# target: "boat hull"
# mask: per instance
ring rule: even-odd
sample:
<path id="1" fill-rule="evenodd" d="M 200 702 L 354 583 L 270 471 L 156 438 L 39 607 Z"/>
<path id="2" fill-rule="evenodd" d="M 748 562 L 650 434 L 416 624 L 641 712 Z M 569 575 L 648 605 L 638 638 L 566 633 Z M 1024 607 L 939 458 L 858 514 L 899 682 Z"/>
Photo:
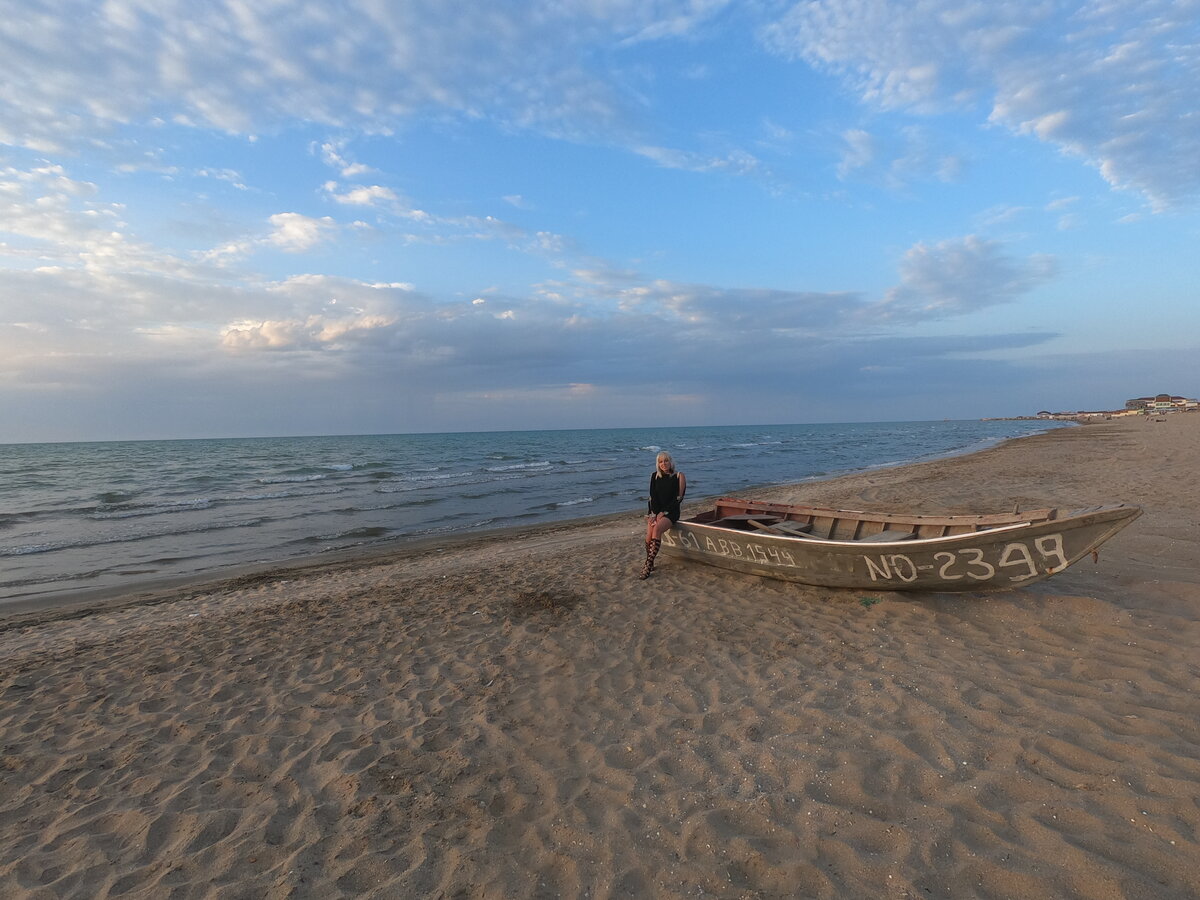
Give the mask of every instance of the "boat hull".
<path id="1" fill-rule="evenodd" d="M 700 562 L 746 574 L 823 587 L 907 591 L 977 591 L 1015 588 L 1029 585 L 1060 572 L 1098 548 L 1142 513 L 1137 506 L 1120 505 L 1081 511 L 1053 519 L 1029 523 L 1019 522 L 969 533 L 893 541 L 828 540 L 776 535 L 760 531 L 743 531 L 693 520 L 681 520 L 663 536 L 662 551 L 667 555 Z"/>

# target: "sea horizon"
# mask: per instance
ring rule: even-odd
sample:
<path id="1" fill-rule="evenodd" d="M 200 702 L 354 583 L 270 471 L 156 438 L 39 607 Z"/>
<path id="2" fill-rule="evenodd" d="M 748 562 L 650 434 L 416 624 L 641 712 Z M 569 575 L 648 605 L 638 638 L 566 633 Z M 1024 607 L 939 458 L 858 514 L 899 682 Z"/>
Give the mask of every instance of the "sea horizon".
<path id="1" fill-rule="evenodd" d="M 0 604 L 101 589 L 120 590 L 163 579 L 214 576 L 235 565 L 283 563 L 336 551 L 366 550 L 406 540 L 473 533 L 641 510 L 654 456 L 661 448 L 673 453 L 689 480 L 689 500 L 778 484 L 796 483 L 978 450 L 1010 438 L 1071 425 L 1034 418 L 897 422 L 585 429 L 575 428 L 381 434 L 31 442 L 0 445 Z"/>
<path id="2" fill-rule="evenodd" d="M 923 424 L 938 422 L 1026 422 L 1061 424 L 1079 424 L 1065 419 L 1046 419 L 1033 416 L 999 416 L 964 419 L 895 420 L 875 420 L 805 423 L 766 423 L 703 425 L 676 425 L 569 427 L 474 429 L 442 431 L 419 431 L 343 432 L 316 433 L 147 437 L 0 441 L 0 448 L 37 446 L 184 442 L 193 441 L 280 440 L 334 438 L 425 437 L 434 436 L 520 434 L 550 432 L 633 431 L 640 430 L 677 430 L 715 428 L 744 428 L 755 429 L 802 426 L 806 427 Z"/>

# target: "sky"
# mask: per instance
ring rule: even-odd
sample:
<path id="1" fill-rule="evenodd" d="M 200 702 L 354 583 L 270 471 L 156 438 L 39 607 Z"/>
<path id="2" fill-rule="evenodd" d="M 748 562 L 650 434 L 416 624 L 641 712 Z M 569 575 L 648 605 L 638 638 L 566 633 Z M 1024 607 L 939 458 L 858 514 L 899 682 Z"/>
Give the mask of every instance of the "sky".
<path id="1" fill-rule="evenodd" d="M 0 0 L 0 442 L 918 420 L 1120 408 L 1128 398 L 1161 393 L 1200 395 L 1200 0 L 804 0 Z"/>

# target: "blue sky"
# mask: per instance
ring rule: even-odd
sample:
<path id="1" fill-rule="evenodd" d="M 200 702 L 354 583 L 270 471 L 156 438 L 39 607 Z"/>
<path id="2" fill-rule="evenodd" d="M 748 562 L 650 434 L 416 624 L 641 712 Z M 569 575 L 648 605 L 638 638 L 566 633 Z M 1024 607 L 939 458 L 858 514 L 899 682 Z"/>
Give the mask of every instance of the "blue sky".
<path id="1" fill-rule="evenodd" d="M 970 418 L 1113 407 L 1144 393 L 1199 394 L 1200 304 L 1196 304 L 1200 216 L 1200 2 L 1063 2 L 604 0 L 290 2 L 286 0 L 0 0 L 0 441 Z"/>

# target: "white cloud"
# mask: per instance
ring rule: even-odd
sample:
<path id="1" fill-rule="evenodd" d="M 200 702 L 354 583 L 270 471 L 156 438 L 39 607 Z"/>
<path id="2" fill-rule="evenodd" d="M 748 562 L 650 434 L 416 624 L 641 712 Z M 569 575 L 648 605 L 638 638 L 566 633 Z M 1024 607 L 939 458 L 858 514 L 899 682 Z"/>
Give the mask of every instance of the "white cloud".
<path id="1" fill-rule="evenodd" d="M 350 205 L 372 206 L 382 201 L 393 203 L 397 201 L 397 195 L 389 188 L 377 185 L 352 187 L 344 193 L 330 192 L 330 196 L 338 203 Z"/>
<path id="2" fill-rule="evenodd" d="M 890 290 L 884 300 L 869 309 L 867 318 L 909 321 L 917 321 L 964 314 L 1013 300 L 1055 276 L 1058 263 L 1052 258 L 1041 254 L 1020 260 L 1005 253 L 1003 244 L 973 236 L 930 244 L 919 243 L 907 251 L 900 265 L 901 283 Z"/>
<path id="3" fill-rule="evenodd" d="M 740 360 L 754 355 L 753 347 L 768 342 L 808 339 L 839 341 L 864 339 L 888 322 L 909 324 L 953 318 L 1016 299 L 1055 276 L 1057 261 L 1045 255 L 1016 258 L 1002 242 L 969 236 L 931 244 L 919 243 L 907 250 L 899 266 L 899 283 L 874 302 L 859 292 L 789 291 L 679 283 L 664 279 L 649 279 L 632 272 L 606 269 L 578 270 L 574 281 L 561 281 L 545 287 L 555 299 L 569 303 L 564 309 L 579 317 L 569 304 L 576 303 L 596 317 L 610 318 L 602 309 L 616 310 L 631 331 L 646 325 L 649 334 L 673 333 L 681 345 L 699 353 L 733 343 L 746 347 L 733 355 Z"/>
<path id="4" fill-rule="evenodd" d="M 767 333 L 796 332 L 810 334 L 828 330 L 839 333 L 861 303 L 859 296 L 848 294 L 719 287 L 704 285 L 683 284 L 662 280 L 654 280 L 629 287 L 616 284 L 610 288 L 622 309 L 656 317 L 666 327 L 687 327 L 693 341 L 702 334 L 706 340 L 726 340 L 735 335 L 760 338 Z"/>
<path id="5" fill-rule="evenodd" d="M 42 150 L 80 145 L 125 125 L 167 121 L 245 134 L 303 121 L 355 132 L 391 133 L 416 116 L 447 113 L 467 120 L 483 118 L 556 136 L 622 143 L 667 168 L 760 175 L 763 161 L 742 149 L 698 153 L 636 139 L 642 100 L 617 72 L 589 67 L 595 50 L 696 34 L 728 5 L 727 0 L 668 0 L 652 4 L 623 0 L 547 0 L 484 6 L 465 16 L 435 0 L 391 4 L 351 0 L 336 8 L 285 0 L 264 4 L 193 4 L 180 0 L 111 0 L 99 6 L 84 0 L 54 0 L 32 28 L 26 3 L 0 0 L 0 74 L 6 95 L 0 107 L 0 142 Z M 989 121 L 1082 158 L 1114 186 L 1138 191 L 1160 209 L 1200 195 L 1200 138 L 1193 124 L 1200 70 L 1195 1 L 1151 0 L 1139 5 L 1060 0 L 1037 3 L 962 4 L 956 0 L 808 0 L 793 4 L 761 29 L 765 44 L 779 53 L 836 74 L 873 107 L 929 114 L 986 108 Z M 347 156 L 345 138 L 321 143 L 316 152 L 343 178 L 357 178 L 373 170 Z M 934 176 L 953 181 L 962 165 L 961 155 L 929 152 L 922 162 Z M 852 152 L 841 163 L 842 174 L 862 165 Z M 897 152 L 900 168 L 914 164 L 914 154 Z M 749 14 L 763 16 L 778 6 L 755 6 Z"/>
<path id="6" fill-rule="evenodd" d="M 852 173 L 869 165 L 874 161 L 877 151 L 875 139 L 869 132 L 861 129 L 850 129 L 842 133 L 844 144 L 841 159 L 837 168 L 838 177 L 845 178 Z"/>
<path id="7" fill-rule="evenodd" d="M 933 138 L 922 128 L 913 125 L 899 129 L 894 138 L 886 140 L 861 128 L 849 129 L 842 133 L 841 157 L 837 167 L 837 176 L 845 181 L 851 178 L 875 180 L 891 189 L 902 189 L 913 183 L 933 179 L 945 182 L 957 181 L 964 167 L 964 160 L 959 156 L 939 151 Z"/>
<path id="8" fill-rule="evenodd" d="M 174 256 L 168 257 L 180 265 L 186 265 L 195 270 L 192 277 L 201 276 L 210 279 L 225 279 L 231 277 L 230 265 L 266 247 L 292 254 L 299 254 L 311 249 L 330 237 L 338 227 L 328 216 L 317 219 L 294 213 L 280 213 L 268 217 L 269 228 L 259 233 L 236 238 L 210 248 L 192 251 L 191 256 L 201 262 L 184 261 Z M 129 261 L 128 268 L 137 269 L 136 265 Z"/>
<path id="9" fill-rule="evenodd" d="M 315 218 L 296 213 L 289 212 L 275 214 L 270 217 L 270 221 L 274 228 L 274 232 L 266 238 L 266 242 L 288 253 L 300 253 L 309 250 L 328 237 L 334 227 L 334 221 L 328 217 Z"/>
<path id="10" fill-rule="evenodd" d="M 415 208 L 407 198 L 402 197 L 390 188 L 382 185 L 365 185 L 344 187 L 334 180 L 323 184 L 323 191 L 327 197 L 340 205 L 367 207 L 403 219 L 427 226 L 442 225 L 454 225 L 451 219 L 440 219 L 421 209 Z"/>
<path id="11" fill-rule="evenodd" d="M 686 170 L 696 172 L 726 172 L 738 175 L 755 174 L 761 170 L 761 162 L 751 154 L 741 150 L 732 150 L 721 156 L 706 155 L 694 152 L 655 146 L 640 146 L 633 149 L 635 152 L 665 168 Z"/>
<path id="12" fill-rule="evenodd" d="M 831 134 L 841 136 L 838 176 L 898 188 L 957 178 L 969 155 L 934 141 L 936 123 L 913 124 L 912 114 L 974 117 L 974 124 L 1018 134 L 1021 153 L 1042 143 L 1090 162 L 1114 185 L 1138 189 L 1160 207 L 1184 201 L 1200 184 L 1195 122 L 1196 47 L 1184 39 L 1189 5 L 1152 0 L 1136 12 L 1121 4 L 901 2 L 853 0 L 743 5 L 721 27 L 791 7 L 767 36 L 773 47 L 849 84 L 869 106 L 843 117 L 823 78 L 798 71 L 758 95 L 725 78 L 727 41 L 706 42 L 725 0 L 556 0 L 474 5 L 470 15 L 440 0 L 351 0 L 336 7 L 290 0 L 196 4 L 175 0 L 48 0 L 39 6 L 0 0 L 0 144 L 83 149 L 75 172 L 12 149 L 0 168 L 0 386 L 95 392 L 157 377 L 195 395 L 210 381 L 274 396 L 301 379 L 368 385 L 384 396 L 421 376 L 449 397 L 489 389 L 516 398 L 580 393 L 610 399 L 651 382 L 678 397 L 743 388 L 766 374 L 788 387 L 831 370 L 961 375 L 950 354 L 1033 345 L 1051 338 L 1043 333 L 902 339 L 903 327 L 961 317 L 1019 299 L 1054 276 L 1055 260 L 974 236 L 911 245 L 891 282 L 878 272 L 872 242 L 903 248 L 924 232 L 961 234 L 955 218 L 989 206 L 975 225 L 1023 226 L 1097 224 L 1105 204 L 1061 199 L 1043 183 L 1022 194 L 1001 183 L 986 198 L 942 190 L 873 209 L 861 243 L 812 242 L 863 264 L 805 257 L 794 236 L 831 220 L 820 173 L 808 169 L 785 206 L 755 207 L 735 192 L 707 197 L 697 180 L 608 155 L 621 146 L 665 169 L 774 178 L 766 169 L 819 165 Z M 595 144 L 542 182 L 522 128 Z M 335 240 L 339 272 L 375 272 L 364 281 L 303 271 Z M 266 171 L 302 133 L 311 156 Z M 180 172 L 239 187 L 211 198 Z M 812 91 L 803 105 L 777 101 L 779 84 Z M 515 223 L 484 214 L 501 201 L 523 212 Z M 738 270 L 788 290 L 739 286 Z M 436 282 L 440 299 L 420 293 L 408 280 Z M 586 156 L 597 184 L 570 171 Z M 465 170 L 487 138 L 487 164 Z M 149 189 L 154 202 L 111 203 Z M 660 59 L 641 45 L 672 40 Z M 697 219 L 723 202 L 728 218 Z M 578 148 L 559 143 L 545 164 Z M 1066 253 L 1073 242 L 1042 234 Z"/>
<path id="13" fill-rule="evenodd" d="M 881 0 L 815 0 L 797 4 L 763 32 L 768 47 L 841 76 L 869 105 L 932 114 L 990 103 L 989 121 L 1048 143 L 1091 164 L 1112 186 L 1139 191 L 1158 209 L 1194 199 L 1200 192 L 1200 130 L 1194 125 L 1200 80 L 1200 42 L 1196 37 L 1196 3 L 1153 0 L 1138 4 L 1072 2 L 967 4 L 951 0 L 927 0 L 918 4 Z"/>
<path id="14" fill-rule="evenodd" d="M 351 178 L 370 173 L 374 171 L 371 167 L 364 164 L 349 161 L 344 155 L 344 142 L 329 141 L 322 144 L 319 149 L 320 154 L 325 164 L 337 169 L 342 178 Z"/>
<path id="15" fill-rule="evenodd" d="M 100 273 L 142 272 L 184 279 L 212 277 L 213 272 L 210 267 L 187 260 L 157 248 L 129 233 L 122 205 L 94 200 L 97 192 L 95 184 L 71 178 L 61 166 L 47 165 L 25 170 L 8 167 L 0 170 L 0 234 L 6 233 L 16 239 L 0 246 L 0 257 L 37 261 L 42 264 L 84 268 Z"/>
<path id="16" fill-rule="evenodd" d="M 394 319 L 381 316 L 364 316 L 336 317 L 313 315 L 305 319 L 252 321 L 244 320 L 231 323 L 221 331 L 222 343 L 231 350 L 260 349 L 282 350 L 313 349 L 324 346 L 340 348 L 361 342 L 372 333 L 393 325 Z"/>
<path id="17" fill-rule="evenodd" d="M 46 14 L 38 15 L 22 0 L 0 1 L 0 54 L 6 101 L 0 114 L 0 142 L 44 150 L 67 145 L 109 126 L 160 119 L 245 134 L 292 120 L 385 132 L 421 110 L 446 110 L 468 117 L 491 116 L 507 123 L 565 135 L 609 133 L 624 116 L 625 102 L 602 78 L 583 67 L 584 47 L 675 36 L 718 12 L 726 1 L 669 0 L 651 5 L 630 0 L 531 0 L 527 3 L 475 5 L 469 11 L 435 0 L 392 3 L 352 0 L 333 6 L 288 0 L 265 3 L 192 3 L 187 0 L 55 0 Z M 354 162 L 336 161 L 341 149 L 334 143 L 324 154 L 346 177 L 361 171 Z"/>
<path id="18" fill-rule="evenodd" d="M 1076 205 L 1081 198 L 1074 196 L 1057 198 L 1047 203 L 1045 207 L 1047 211 L 1061 211 Z"/>
<path id="19" fill-rule="evenodd" d="M 227 169 L 213 169 L 203 168 L 196 171 L 197 176 L 216 179 L 230 184 L 239 190 L 248 190 L 248 187 L 244 183 L 241 175 L 235 171 Z"/>
<path id="20" fill-rule="evenodd" d="M 86 268 L 49 267 L 37 272 L 0 271 L 0 295 L 30 299 L 5 308 L 0 319 L 0 402 L 22 409 L 22 391 L 54 392 L 56 409 L 98 408 L 97 385 L 122 404 L 132 396 L 177 408 L 205 384 L 204 396 L 225 396 L 235 406 L 250 397 L 285 396 L 300 383 L 337 405 L 336 397 L 360 390 L 403 398 L 414 396 L 406 385 L 432 385 L 446 404 L 465 404 L 487 384 L 487 393 L 520 407 L 522 399 L 549 394 L 615 404 L 653 382 L 666 393 L 731 404 L 728 409 L 758 410 L 735 403 L 738 390 L 760 398 L 764 414 L 772 398 L 795 395 L 796 385 L 822 384 L 826 372 L 882 365 L 942 378 L 953 354 L 1033 345 L 1049 338 L 1044 334 L 877 340 L 884 314 L 904 323 L 944 318 L 1016 297 L 1048 274 L 1036 260 L 1013 259 L 999 244 L 966 238 L 912 249 L 902 264 L 900 285 L 880 302 L 852 292 L 781 291 L 680 283 L 611 267 L 588 268 L 529 296 L 468 294 L 462 301 L 437 301 L 405 283 L 373 283 L 308 273 L 269 283 L 243 279 L 220 288 L 211 282 L 188 282 L 149 272 L 104 273 Z M 502 406 L 471 410 L 478 425 L 492 421 Z M 763 391 L 764 382 L 790 388 Z M 864 388 L 846 384 L 847 395 Z"/>
<path id="21" fill-rule="evenodd" d="M 989 227 L 998 225 L 1011 223 L 1029 211 L 1027 207 L 1008 205 L 1001 205 L 984 210 L 977 218 L 980 225 Z"/>
<path id="22" fill-rule="evenodd" d="M 546 370 L 555 381 L 605 381 L 614 366 L 630 365 L 648 376 L 647 361 L 668 354 L 676 366 L 694 367 L 696 359 L 727 358 L 734 367 L 766 347 L 779 354 L 793 341 L 856 341 L 874 330 L 881 307 L 856 294 L 724 288 L 643 278 L 631 272 L 592 270 L 541 295 L 476 297 L 459 302 L 436 302 L 405 284 L 371 284 L 316 274 L 213 291 L 200 284 L 187 291 L 172 279 L 123 276 L 121 289 L 110 277 L 63 269 L 39 273 L 8 273 L 0 289 L 40 299 L 5 311 L 11 322 L 23 322 L 21 341 L 87 355 L 122 346 L 125 356 L 154 358 L 169 337 L 175 352 L 191 346 L 199 362 L 220 347 L 244 356 L 258 352 L 334 353 L 340 367 L 353 370 L 381 366 L 388 372 L 437 363 L 428 375 L 449 384 L 469 385 L 481 369 L 494 381 L 534 385 Z M 1037 282 L 1037 267 L 1007 258 L 996 245 L 967 238 L 960 242 L 913 249 L 905 260 L 901 286 L 886 299 L 887 313 L 909 319 L 942 317 L 1013 297 Z M 126 299 L 115 306 L 105 299 L 118 288 Z"/>

